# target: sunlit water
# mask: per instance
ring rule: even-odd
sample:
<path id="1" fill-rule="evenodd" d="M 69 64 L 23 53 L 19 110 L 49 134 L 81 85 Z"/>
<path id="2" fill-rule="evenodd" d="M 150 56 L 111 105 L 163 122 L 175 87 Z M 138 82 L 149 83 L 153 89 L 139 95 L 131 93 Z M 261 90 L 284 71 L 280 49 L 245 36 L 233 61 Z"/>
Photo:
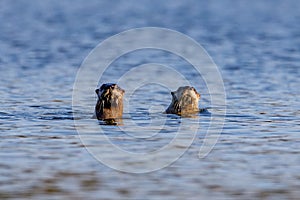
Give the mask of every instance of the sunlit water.
<path id="1" fill-rule="evenodd" d="M 140 4 L 130 1 L 101 3 L 97 1 L 6 1 L 0 1 L 0 94 L 1 98 L 0 111 L 0 199 L 10 198 L 33 199 L 176 199 L 297 199 L 300 195 L 300 158 L 299 153 L 300 139 L 299 134 L 300 120 L 299 83 L 300 39 L 299 12 L 300 4 L 296 1 L 241 2 L 231 1 L 219 2 L 177 1 L 156 1 Z M 117 126 L 105 126 L 91 118 L 94 110 L 80 107 L 75 109 L 78 117 L 74 119 L 72 107 L 72 92 L 76 74 L 82 61 L 97 44 L 112 35 L 130 28 L 156 26 L 174 29 L 188 35 L 203 45 L 219 67 L 224 80 L 227 97 L 227 112 L 224 128 L 217 144 L 207 157 L 199 159 L 198 154 L 211 119 L 211 113 L 218 112 L 217 108 L 210 105 L 209 93 L 203 81 L 195 82 L 194 74 L 183 60 L 165 52 L 150 51 L 136 52 L 116 61 L 103 77 L 103 81 L 114 81 L 130 67 L 153 61 L 171 66 L 185 75 L 202 95 L 200 106 L 209 110 L 191 118 L 182 118 L 162 113 L 171 100 L 169 90 L 159 85 L 147 85 L 138 89 L 133 97 L 124 99 L 132 106 L 125 111 L 123 120 L 120 128 L 128 131 L 134 135 L 125 135 Z M 195 139 L 186 153 L 172 164 L 155 172 L 143 174 L 133 174 L 116 171 L 98 161 L 86 150 L 74 126 L 74 120 L 86 127 L 91 135 L 97 135 L 97 130 L 90 127 L 101 127 L 114 143 L 129 151 L 150 152 L 162 147 L 170 142 L 181 124 L 187 125 L 192 131 L 197 130 Z M 128 160 L 126 165 L 140 167 L 144 164 Z M 131 139 L 133 136 L 138 137 L 138 133 L 151 138 L 145 139 Z M 106 153 L 111 153 L 112 158 L 121 159 L 107 148 Z M 184 147 L 179 145 L 174 148 L 174 152 Z M 96 103 L 95 93 L 90 101 Z M 96 140 L 93 145 L 102 145 Z M 181 130 L 190 134 L 188 129 Z"/>

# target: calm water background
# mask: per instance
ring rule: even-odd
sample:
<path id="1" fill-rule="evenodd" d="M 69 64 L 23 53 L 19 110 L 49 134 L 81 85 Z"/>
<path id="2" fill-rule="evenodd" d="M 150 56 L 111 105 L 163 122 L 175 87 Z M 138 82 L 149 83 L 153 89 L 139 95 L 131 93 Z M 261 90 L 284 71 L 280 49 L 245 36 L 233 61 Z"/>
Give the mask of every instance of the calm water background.
<path id="1" fill-rule="evenodd" d="M 131 199 L 203 199 L 207 198 L 214 199 L 296 199 L 300 197 L 300 150 L 300 139 L 299 135 L 300 117 L 299 84 L 300 64 L 300 3 L 296 1 L 194 1 L 146 1 L 142 3 L 135 1 L 50 1 L 15 1 L 1 0 L 0 5 L 0 138 L 0 198 L 31 199 Z M 97 44 L 113 34 L 129 29 L 144 26 L 156 26 L 174 29 L 188 35 L 203 45 L 219 67 L 223 77 L 227 95 L 227 112 L 225 125 L 220 138 L 213 151 L 204 159 L 198 159 L 197 155 L 210 119 L 208 115 L 198 115 L 198 120 L 202 127 L 189 150 L 178 160 L 168 167 L 152 173 L 142 174 L 133 174 L 118 172 L 100 163 L 89 154 L 81 142 L 74 126 L 72 110 L 72 89 L 76 74 L 82 61 Z M 148 125 L 151 116 L 147 115 L 148 106 L 143 104 L 145 99 L 153 100 L 153 96 L 161 95 L 159 106 L 166 107 L 170 101 L 167 89 L 157 92 L 156 86 L 148 86 L 139 90 L 133 100 L 135 106 L 124 115 L 134 120 L 140 126 L 145 126 L 145 130 L 151 130 L 153 124 Z M 132 149 L 144 151 L 166 144 L 174 136 L 172 130 L 181 119 L 172 116 L 168 122 L 170 128 L 150 143 L 124 142 L 124 138 L 110 126 L 112 139 L 117 143 Z M 155 58 L 159 61 L 180 66 L 181 60 L 168 55 L 152 52 L 147 56 L 144 52 L 144 61 L 138 53 L 118 62 L 128 67 L 132 62 L 141 64 Z M 195 85 L 203 96 L 201 106 L 209 106 L 208 95 L 204 85 L 199 83 Z M 92 112 L 83 108 L 78 108 L 84 111 L 80 120 L 88 119 Z M 139 101 L 139 94 L 144 94 L 143 89 L 150 92 Z M 196 119 L 183 119 L 192 126 Z M 167 118 L 158 113 L 155 119 Z M 91 120 L 86 123 L 98 123 Z"/>

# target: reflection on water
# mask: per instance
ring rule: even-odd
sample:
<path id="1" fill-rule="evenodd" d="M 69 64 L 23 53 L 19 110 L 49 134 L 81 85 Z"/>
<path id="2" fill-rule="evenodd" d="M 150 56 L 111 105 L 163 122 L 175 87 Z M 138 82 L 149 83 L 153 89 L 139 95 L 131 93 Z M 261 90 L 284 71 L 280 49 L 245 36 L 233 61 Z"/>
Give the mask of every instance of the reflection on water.
<path id="1" fill-rule="evenodd" d="M 300 44 L 299 9 L 300 5 L 297 1 L 247 2 L 228 1 L 224 2 L 168 1 L 161 2 L 157 1 L 140 4 L 133 1 L 124 1 L 116 3 L 93 1 L 48 1 L 32 2 L 22 1 L 14 2 L 6 0 L 0 2 L 0 94 L 1 98 L 0 111 L 0 199 L 12 198 L 17 199 L 159 199 L 295 199 L 299 198 L 300 177 L 299 134 L 300 117 L 299 88 L 299 48 Z M 184 118 L 174 115 L 166 115 L 162 113 L 170 102 L 171 98 L 168 89 L 154 85 L 142 88 L 126 103 L 132 106 L 125 110 L 123 121 L 120 126 L 103 126 L 103 122 L 92 119 L 93 107 L 76 107 L 72 110 L 72 90 L 77 70 L 84 58 L 98 43 L 111 35 L 127 29 L 141 26 L 160 26 L 174 29 L 189 35 L 205 47 L 221 70 L 227 94 L 227 115 L 224 129 L 218 143 L 210 154 L 204 159 L 198 159 L 198 154 L 210 122 L 211 113 L 217 113 L 219 108 L 211 106 L 209 93 L 203 81 L 198 82 L 195 73 L 185 61 L 166 52 L 148 51 L 133 52 L 117 60 L 107 72 L 101 81 L 112 82 L 131 67 L 152 61 L 174 68 L 186 76 L 201 94 L 200 108 L 209 108 L 194 118 Z M 100 163 L 87 151 L 74 127 L 74 119 L 85 129 L 91 139 L 99 136 L 98 131 L 90 127 L 101 127 L 112 142 L 125 150 L 139 152 L 152 152 L 170 142 L 181 124 L 188 125 L 182 132 L 189 134 L 196 130 L 196 138 L 186 153 L 170 166 L 152 173 L 134 174 L 118 172 Z M 103 145 L 106 154 L 133 167 L 149 167 L 145 164 L 123 159 L 106 148 L 103 141 L 91 140 L 89 144 L 91 148 Z M 162 155 L 167 158 L 183 148 L 186 141 L 183 134 L 182 140 L 183 144 L 176 144 L 171 151 Z M 85 99 L 96 103 L 96 99 Z M 75 119 L 72 112 L 77 112 Z"/>

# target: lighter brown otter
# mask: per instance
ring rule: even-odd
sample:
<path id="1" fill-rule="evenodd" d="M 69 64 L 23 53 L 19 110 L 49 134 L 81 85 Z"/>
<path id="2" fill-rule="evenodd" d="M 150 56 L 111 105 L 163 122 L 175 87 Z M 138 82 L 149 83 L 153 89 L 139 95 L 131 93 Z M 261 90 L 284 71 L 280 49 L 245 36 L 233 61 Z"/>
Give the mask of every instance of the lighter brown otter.
<path id="1" fill-rule="evenodd" d="M 195 88 L 190 86 L 182 86 L 184 87 L 180 87 L 175 91 L 171 92 L 172 97 L 172 101 L 168 108 L 166 109 L 165 113 L 169 114 L 186 115 L 192 114 L 198 112 L 199 112 L 198 102 L 200 99 L 201 95 L 197 92 Z"/>
<path id="2" fill-rule="evenodd" d="M 114 119 L 118 119 L 122 118 L 123 110 L 123 96 L 125 92 L 124 90 L 120 88 L 117 84 L 107 83 L 105 84 L 104 84 L 99 88 L 95 90 L 96 93 L 98 97 L 98 99 L 97 103 L 95 107 L 95 114 L 97 118 L 97 119 L 102 120 Z"/>

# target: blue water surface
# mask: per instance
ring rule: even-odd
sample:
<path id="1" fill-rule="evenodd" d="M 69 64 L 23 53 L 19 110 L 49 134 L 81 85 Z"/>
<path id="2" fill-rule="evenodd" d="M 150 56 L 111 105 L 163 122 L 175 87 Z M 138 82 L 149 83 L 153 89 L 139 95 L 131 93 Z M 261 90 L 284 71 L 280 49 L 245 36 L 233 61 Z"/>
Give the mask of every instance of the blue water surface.
<path id="1" fill-rule="evenodd" d="M 300 103 L 299 99 L 300 73 L 300 3 L 296 1 L 230 1 L 170 1 L 96 1 L 70 0 L 18 1 L 2 0 L 0 6 L 0 168 L 0 199 L 296 199 L 300 197 L 300 150 Z M 207 157 L 199 160 L 198 153 L 211 119 L 209 114 L 200 114 L 196 120 L 202 125 L 192 145 L 184 155 L 172 164 L 160 170 L 151 173 L 137 174 L 119 172 L 97 161 L 86 149 L 80 139 L 74 126 L 74 120 L 86 120 L 93 114 L 93 110 L 78 108 L 82 113 L 78 119 L 74 119 L 72 107 L 72 93 L 77 71 L 84 59 L 94 47 L 107 38 L 122 31 L 147 26 L 170 28 L 190 36 L 202 45 L 217 65 L 223 78 L 226 92 L 227 111 L 224 127 L 217 144 Z M 105 127 L 111 135 L 112 141 L 126 149 L 144 152 L 155 150 L 168 143 L 174 136 L 180 123 L 196 123 L 194 118 L 181 119 L 175 116 L 166 116 L 161 113 L 150 116 L 144 100 L 150 101 L 157 97 L 155 101 L 164 108 L 168 107 L 171 97 L 167 89 L 148 86 L 138 90 L 132 101 L 133 108 L 125 113 L 124 126 L 130 118 L 146 130 L 156 129 L 161 119 L 167 119 L 167 126 L 152 140 L 138 140 L 130 141 L 113 127 Z M 153 55 L 158 61 L 179 67 L 184 64 L 181 59 L 165 53 L 150 52 L 138 53 L 118 61 L 125 66 L 150 62 Z M 209 107 L 209 96 L 205 85 L 199 83 L 195 85 L 203 97 L 199 106 Z M 112 69 L 104 79 L 116 78 Z M 189 79 L 193 80 L 193 74 L 183 70 Z M 89 120 L 86 125 L 97 123 L 97 120 Z M 137 164 L 129 160 L 128 165 Z M 208 110 L 214 113 L 214 107 Z M 147 74 L 141 74 L 141 79 Z"/>

